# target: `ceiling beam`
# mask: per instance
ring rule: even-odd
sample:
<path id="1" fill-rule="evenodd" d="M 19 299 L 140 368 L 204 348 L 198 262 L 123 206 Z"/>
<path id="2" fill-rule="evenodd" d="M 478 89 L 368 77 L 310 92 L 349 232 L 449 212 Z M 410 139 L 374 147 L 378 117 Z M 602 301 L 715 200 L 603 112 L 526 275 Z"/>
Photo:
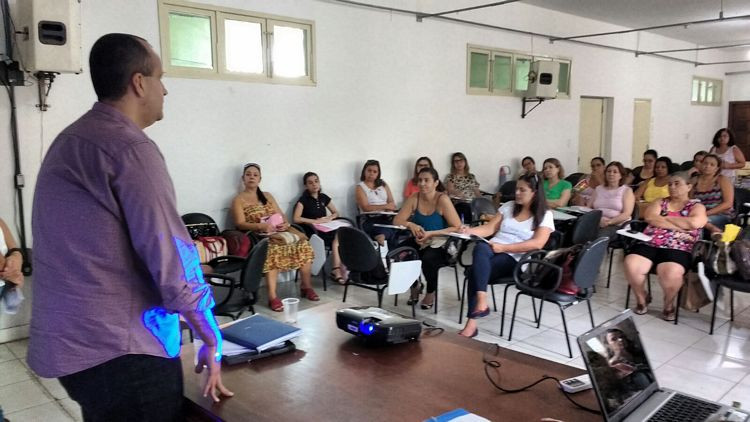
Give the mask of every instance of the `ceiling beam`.
<path id="1" fill-rule="evenodd" d="M 576 44 L 607 49 L 634 54 L 639 52 L 637 50 L 573 39 L 566 39 L 558 38 L 554 35 L 540 33 L 493 25 L 443 16 L 435 16 L 436 19 L 473 26 L 504 31 L 531 36 L 550 39 L 556 38 L 563 41 Z M 418 16 L 421 12 L 384 6 L 370 4 L 352 0 L 317 0 L 319 1 L 336 3 L 365 8 L 376 9 L 394 13 Z M 655 53 L 650 56 L 673 61 L 690 64 L 697 66 L 703 64 L 693 60 L 683 59 Z"/>
<path id="2" fill-rule="evenodd" d="M 636 56 L 641 55 L 647 55 L 664 53 L 673 52 L 677 52 L 698 51 L 714 49 L 721 49 L 739 47 L 750 47 L 750 43 L 742 43 L 740 44 L 735 44 L 718 46 L 700 47 L 680 49 L 665 50 L 636 52 Z"/>
<path id="3" fill-rule="evenodd" d="M 451 10 L 437 13 L 423 14 L 417 14 L 417 21 L 420 22 L 425 18 L 437 17 L 448 14 L 456 13 L 484 8 L 492 7 L 507 4 L 517 2 L 521 0 L 507 0 L 469 7 L 458 9 Z"/>
<path id="4" fill-rule="evenodd" d="M 721 17 L 713 19 L 709 19 L 694 21 L 669 24 L 658 25 L 646 27 L 624 30 L 605 32 L 580 35 L 565 37 L 556 37 L 550 38 L 550 42 L 559 41 L 566 41 L 576 39 L 600 36 L 625 34 L 627 33 L 674 27 L 695 25 L 702 24 L 745 19 L 750 19 L 750 15 L 738 15 L 740 16 L 728 17 Z"/>

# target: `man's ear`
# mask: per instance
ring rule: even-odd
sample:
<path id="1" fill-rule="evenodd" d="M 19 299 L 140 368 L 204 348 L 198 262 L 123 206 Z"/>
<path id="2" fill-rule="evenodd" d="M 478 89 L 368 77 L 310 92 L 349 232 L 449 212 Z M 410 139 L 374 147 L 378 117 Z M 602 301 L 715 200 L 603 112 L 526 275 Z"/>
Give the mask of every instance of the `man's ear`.
<path id="1" fill-rule="evenodd" d="M 145 94 L 145 77 L 142 73 L 136 72 L 131 76 L 130 84 L 133 90 L 137 97 L 143 97 Z"/>

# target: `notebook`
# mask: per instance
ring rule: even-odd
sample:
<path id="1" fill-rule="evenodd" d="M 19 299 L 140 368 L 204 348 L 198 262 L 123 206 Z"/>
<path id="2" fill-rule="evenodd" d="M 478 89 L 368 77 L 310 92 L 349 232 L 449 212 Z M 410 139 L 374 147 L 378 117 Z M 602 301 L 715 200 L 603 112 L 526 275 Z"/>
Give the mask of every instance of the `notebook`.
<path id="1" fill-rule="evenodd" d="M 222 334 L 225 339 L 229 341 L 260 352 L 291 339 L 299 336 L 303 333 L 301 329 L 258 314 L 256 314 L 241 320 L 229 326 L 221 329 Z"/>
<path id="2" fill-rule="evenodd" d="M 725 405 L 663 388 L 658 385 L 645 351 L 631 312 L 627 310 L 621 314 L 578 337 L 578 343 L 602 411 L 604 421 L 678 421 L 682 422 L 695 421 L 748 421 L 748 413 Z"/>

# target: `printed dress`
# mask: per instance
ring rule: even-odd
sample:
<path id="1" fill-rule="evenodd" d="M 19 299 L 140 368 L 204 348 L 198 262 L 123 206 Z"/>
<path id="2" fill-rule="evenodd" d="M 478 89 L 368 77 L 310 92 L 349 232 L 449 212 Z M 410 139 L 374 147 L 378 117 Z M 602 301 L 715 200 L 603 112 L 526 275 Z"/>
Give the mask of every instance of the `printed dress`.
<path id="1" fill-rule="evenodd" d="M 285 245 L 278 245 L 269 243 L 267 256 L 262 273 L 266 273 L 271 270 L 287 271 L 297 269 L 301 266 L 313 260 L 313 250 L 308 241 L 300 241 L 296 243 Z M 243 202 L 243 208 L 246 222 L 251 223 L 261 223 L 261 218 L 273 215 L 275 211 L 271 204 L 260 204 L 250 205 Z"/>
<path id="2" fill-rule="evenodd" d="M 649 225 L 643 233 L 653 238 L 648 243 L 650 246 L 658 248 L 673 249 L 690 253 L 696 241 L 700 239 L 700 229 L 695 229 L 687 231 L 680 231 L 657 227 Z M 672 211 L 668 210 L 669 199 L 663 199 L 661 203 L 661 215 L 666 216 L 678 216 L 687 217 L 695 205 L 701 202 L 696 199 L 688 200 L 681 211 Z"/>

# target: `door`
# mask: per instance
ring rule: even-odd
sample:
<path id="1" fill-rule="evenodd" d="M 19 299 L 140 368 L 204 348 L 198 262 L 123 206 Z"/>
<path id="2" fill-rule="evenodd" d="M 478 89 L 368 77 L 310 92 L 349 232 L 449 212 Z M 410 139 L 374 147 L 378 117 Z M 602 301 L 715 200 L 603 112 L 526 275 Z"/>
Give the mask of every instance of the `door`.
<path id="1" fill-rule="evenodd" d="M 745 157 L 750 157 L 750 101 L 743 101 L 739 102 L 729 102 L 728 114 L 729 116 L 728 128 L 735 134 L 735 143 L 742 151 Z"/>
<path id="2" fill-rule="evenodd" d="M 650 143 L 651 121 L 651 99 L 635 99 L 634 103 L 633 134 L 631 167 L 635 167 L 642 164 L 643 154 L 649 147 Z"/>
<path id="3" fill-rule="evenodd" d="M 604 99 L 600 98 L 581 97 L 580 104 L 579 149 L 577 171 L 585 173 L 590 173 L 590 163 L 591 159 L 601 155 L 603 139 Z"/>

